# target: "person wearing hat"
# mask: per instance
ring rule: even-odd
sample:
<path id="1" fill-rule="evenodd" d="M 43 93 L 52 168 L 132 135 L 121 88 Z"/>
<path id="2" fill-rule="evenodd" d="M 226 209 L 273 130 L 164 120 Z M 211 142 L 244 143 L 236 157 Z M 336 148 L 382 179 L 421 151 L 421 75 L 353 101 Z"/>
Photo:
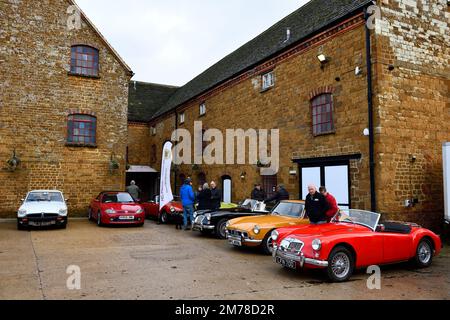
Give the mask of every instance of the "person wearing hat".
<path id="1" fill-rule="evenodd" d="M 262 189 L 261 184 L 257 183 L 254 188 L 251 194 L 251 198 L 252 200 L 256 200 L 261 202 L 265 200 L 266 198 L 266 194 L 264 190 Z"/>
<path id="2" fill-rule="evenodd" d="M 195 195 L 192 186 L 192 181 L 189 177 L 183 185 L 180 190 L 180 196 L 183 207 L 183 214 L 184 230 L 189 230 L 188 224 L 188 220 L 190 220 L 190 224 L 192 225 L 194 220 L 194 211 Z"/>

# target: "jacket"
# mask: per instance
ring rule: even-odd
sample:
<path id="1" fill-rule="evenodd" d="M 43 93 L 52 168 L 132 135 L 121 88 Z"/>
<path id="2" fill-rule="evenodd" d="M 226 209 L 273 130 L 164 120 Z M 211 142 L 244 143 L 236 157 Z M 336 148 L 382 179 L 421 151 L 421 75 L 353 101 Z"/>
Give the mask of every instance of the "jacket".
<path id="1" fill-rule="evenodd" d="M 324 196 L 321 193 L 317 192 L 314 195 L 308 194 L 306 198 L 305 208 L 306 212 L 309 218 L 312 223 L 316 223 L 320 222 L 327 221 L 326 213 L 329 208 L 328 204 Z"/>
<path id="2" fill-rule="evenodd" d="M 263 201 L 266 199 L 266 195 L 265 191 L 261 189 L 259 190 L 255 188 L 252 192 L 251 194 L 251 198 L 252 200 Z"/>
<path id="3" fill-rule="evenodd" d="M 220 190 L 216 188 L 215 189 L 211 189 L 211 208 L 215 210 L 220 208 L 221 207 L 222 195 Z"/>
<path id="4" fill-rule="evenodd" d="M 328 205 L 328 209 L 326 212 L 326 216 L 329 222 L 331 221 L 331 220 L 336 214 L 339 210 L 339 208 L 337 202 L 337 201 L 334 196 L 329 193 L 328 193 L 326 197 L 325 196 Z"/>
<path id="5" fill-rule="evenodd" d="M 198 203 L 197 210 L 209 210 L 213 209 L 212 206 L 211 194 L 211 190 L 207 189 L 204 189 L 206 190 L 202 190 L 198 195 L 198 199 L 197 197 Z"/>
<path id="6" fill-rule="evenodd" d="M 180 191 L 180 195 L 181 201 L 183 206 L 190 206 L 194 204 L 195 200 L 195 195 L 192 186 L 189 185 L 189 184 L 185 184 L 181 187 Z"/>
<path id="7" fill-rule="evenodd" d="M 265 202 L 270 202 L 275 201 L 279 202 L 285 200 L 289 200 L 290 197 L 288 191 L 282 188 L 280 189 L 279 189 L 275 195 L 267 199 Z"/>

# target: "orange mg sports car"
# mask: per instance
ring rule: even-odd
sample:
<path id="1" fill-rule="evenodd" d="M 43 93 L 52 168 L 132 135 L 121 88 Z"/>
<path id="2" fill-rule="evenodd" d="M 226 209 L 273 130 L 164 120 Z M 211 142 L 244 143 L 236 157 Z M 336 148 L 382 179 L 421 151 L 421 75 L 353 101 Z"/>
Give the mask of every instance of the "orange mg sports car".
<path id="1" fill-rule="evenodd" d="M 297 200 L 282 201 L 275 206 L 268 215 L 264 215 L 238 218 L 231 220 L 227 223 L 226 230 L 227 239 L 230 244 L 236 247 L 248 246 L 249 247 L 261 247 L 264 253 L 268 254 L 272 254 L 273 248 L 273 241 L 271 235 L 272 231 L 278 228 L 303 225 L 309 224 L 309 220 L 306 216 L 305 211 L 305 202 Z"/>

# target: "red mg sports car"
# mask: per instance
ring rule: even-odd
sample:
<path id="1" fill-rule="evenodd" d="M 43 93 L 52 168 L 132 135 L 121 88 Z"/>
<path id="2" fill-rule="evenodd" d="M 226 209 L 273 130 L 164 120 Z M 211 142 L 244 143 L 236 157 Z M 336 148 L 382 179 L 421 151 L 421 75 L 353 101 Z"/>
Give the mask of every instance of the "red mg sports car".
<path id="1" fill-rule="evenodd" d="M 146 218 L 150 219 L 151 218 L 156 219 L 164 224 L 171 222 L 176 222 L 180 223 L 183 219 L 183 206 L 178 196 L 174 196 L 174 200 L 167 204 L 160 210 L 159 196 L 155 196 L 155 199 L 147 202 L 143 202 L 142 205 L 145 211 Z"/>
<path id="2" fill-rule="evenodd" d="M 442 246 L 440 237 L 431 231 L 410 223 L 388 222 L 379 223 L 381 215 L 377 213 L 359 210 L 351 210 L 338 214 L 331 223 L 320 225 L 311 225 L 299 227 L 291 227 L 278 229 L 272 232 L 274 243 L 273 257 L 275 262 L 287 268 L 293 269 L 310 268 L 321 268 L 326 269 L 329 278 L 335 282 L 347 281 L 352 275 L 354 270 L 374 265 L 392 264 L 411 260 L 419 267 L 427 267 L 431 265 L 434 256 L 440 253 Z"/>
<path id="3" fill-rule="evenodd" d="M 92 200 L 89 209 L 89 220 L 96 220 L 98 226 L 107 225 L 132 225 L 143 226 L 145 222 L 145 213 L 143 207 L 135 201 L 129 193 L 123 192 L 101 192 L 96 198 Z"/>

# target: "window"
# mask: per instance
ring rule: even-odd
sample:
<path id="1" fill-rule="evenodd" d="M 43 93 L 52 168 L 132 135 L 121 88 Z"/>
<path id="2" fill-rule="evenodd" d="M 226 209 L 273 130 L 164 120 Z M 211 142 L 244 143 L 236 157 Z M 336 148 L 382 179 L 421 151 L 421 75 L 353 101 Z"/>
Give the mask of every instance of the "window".
<path id="1" fill-rule="evenodd" d="M 184 113 L 180 113 L 179 116 L 179 122 L 180 124 L 184 124 L 185 122 L 185 113 L 183 112 Z"/>
<path id="2" fill-rule="evenodd" d="M 70 115 L 68 119 L 68 132 L 67 143 L 70 144 L 95 145 L 96 145 L 96 132 L 97 120 L 95 117 L 88 115 Z"/>
<path id="3" fill-rule="evenodd" d="M 204 116 L 206 113 L 206 105 L 207 104 L 204 103 L 200 104 L 199 108 L 200 116 Z"/>
<path id="4" fill-rule="evenodd" d="M 99 74 L 99 52 L 97 49 L 87 46 L 83 46 L 73 46 L 71 50 L 71 74 L 97 77 Z"/>
<path id="5" fill-rule="evenodd" d="M 150 134 L 153 136 L 155 136 L 157 132 L 156 127 L 151 127 L 150 130 Z"/>
<path id="6" fill-rule="evenodd" d="M 316 97 L 312 100 L 312 115 L 313 135 L 318 135 L 330 133 L 334 132 L 333 113 L 333 101 L 332 94 L 323 94 Z"/>
<path id="7" fill-rule="evenodd" d="M 262 76 L 262 90 L 267 90 L 270 88 L 274 86 L 274 76 L 273 71 L 267 73 L 263 75 Z"/>

